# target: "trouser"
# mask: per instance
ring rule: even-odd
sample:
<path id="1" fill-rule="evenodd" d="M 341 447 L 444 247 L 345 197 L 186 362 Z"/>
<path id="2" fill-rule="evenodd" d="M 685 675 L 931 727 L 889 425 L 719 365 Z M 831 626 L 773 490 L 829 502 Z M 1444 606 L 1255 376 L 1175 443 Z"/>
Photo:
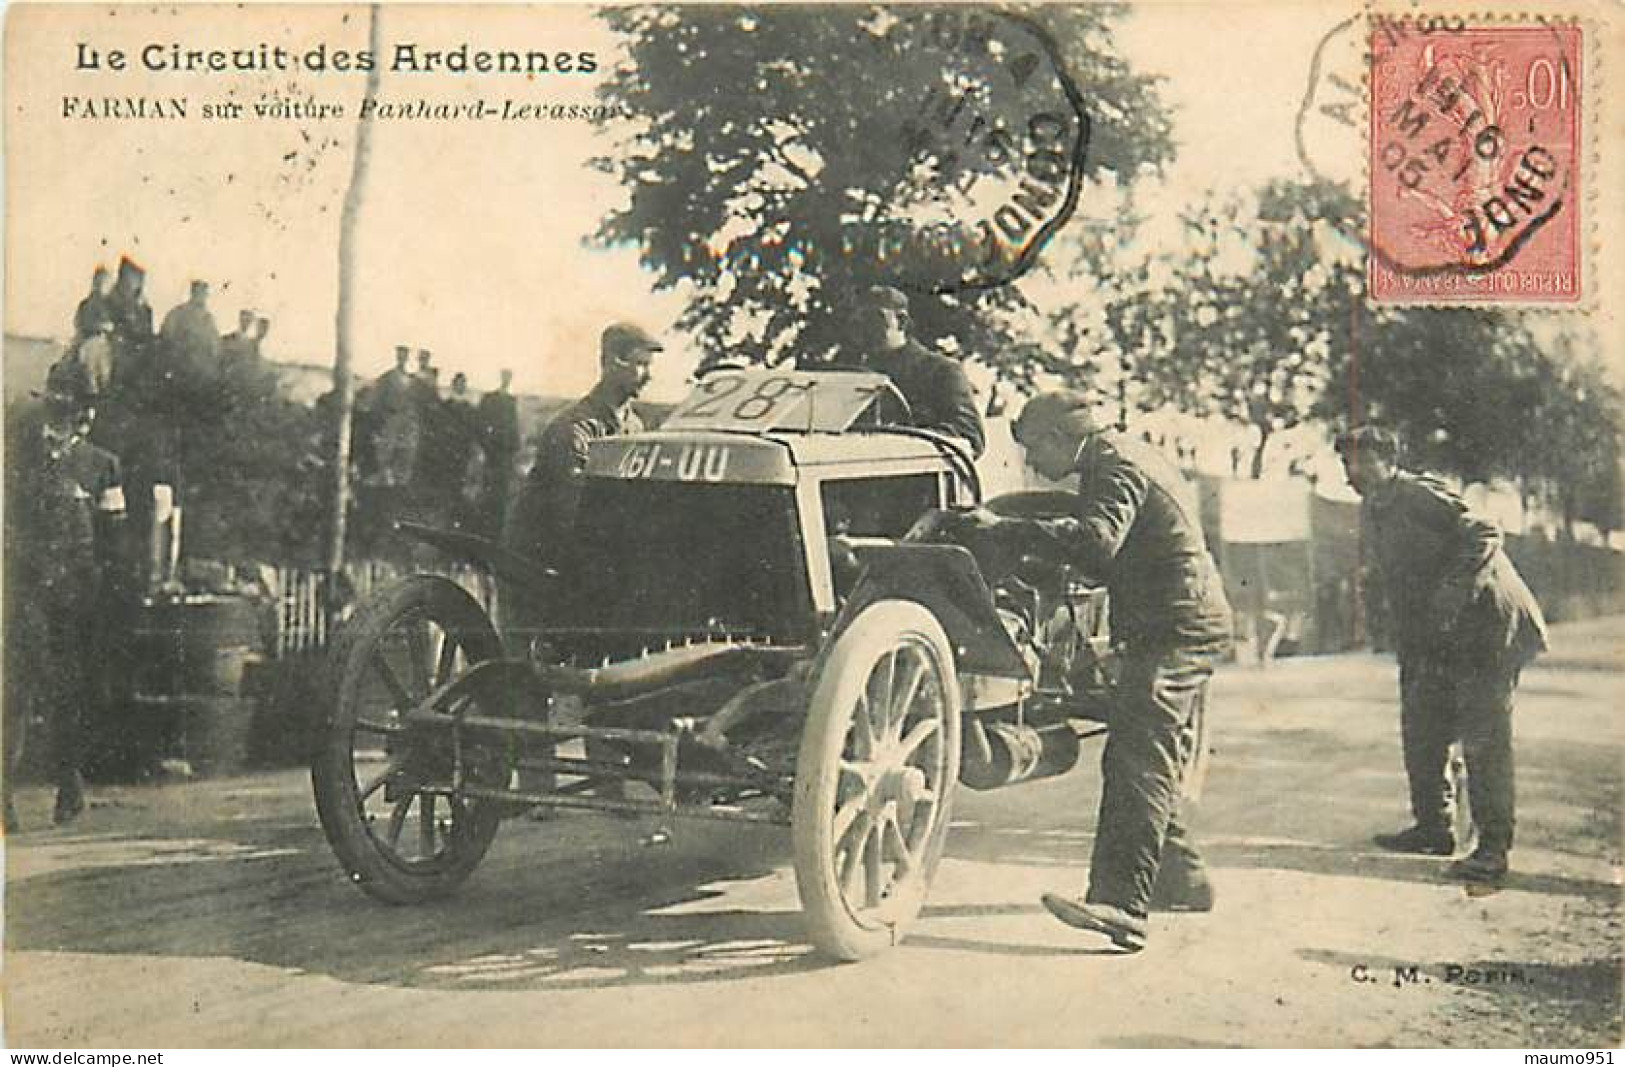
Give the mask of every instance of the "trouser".
<path id="1" fill-rule="evenodd" d="M 503 537 L 507 522 L 513 472 L 514 457 L 508 454 L 493 453 L 486 456 L 486 465 L 483 472 L 479 501 L 481 533 L 495 540 Z"/>
<path id="2" fill-rule="evenodd" d="M 30 719 L 43 719 L 46 737 L 33 739 L 48 745 L 53 781 L 60 787 L 76 788 L 83 758 L 85 722 L 95 717 L 102 695 L 103 653 L 92 590 L 80 596 L 44 595 L 26 604 L 14 603 L 7 634 L 6 665 L 6 735 L 5 796 L 9 802 L 12 780 L 21 762 Z"/>
<path id="3" fill-rule="evenodd" d="M 1182 649 L 1152 654 L 1129 653 L 1123 662 L 1102 760 L 1103 785 L 1092 858 L 1087 901 L 1112 905 L 1138 916 L 1146 915 L 1159 868 L 1165 857 L 1195 870 L 1202 862 L 1189 836 L 1180 811 L 1185 774 L 1195 754 L 1195 720 L 1203 705 L 1212 668 L 1211 657 Z"/>
<path id="4" fill-rule="evenodd" d="M 1416 824 L 1430 830 L 1443 830 L 1452 826 L 1453 793 L 1448 771 L 1450 745 L 1460 739 L 1467 768 L 1469 798 L 1481 850 L 1505 857 L 1513 842 L 1515 794 L 1514 767 L 1511 741 L 1513 698 L 1520 668 L 1495 665 L 1471 666 L 1445 656 L 1411 655 L 1401 657 L 1400 674 L 1402 743 L 1412 811 Z"/>

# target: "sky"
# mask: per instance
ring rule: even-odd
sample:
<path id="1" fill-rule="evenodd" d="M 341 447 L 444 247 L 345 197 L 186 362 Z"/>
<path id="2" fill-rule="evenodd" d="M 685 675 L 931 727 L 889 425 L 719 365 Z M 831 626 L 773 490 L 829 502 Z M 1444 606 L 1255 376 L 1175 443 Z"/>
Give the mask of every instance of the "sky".
<path id="1" fill-rule="evenodd" d="M 321 44 L 331 51 L 366 47 L 364 7 L 130 7 L 13 5 L 6 33 L 7 331 L 60 337 L 95 265 L 130 255 L 149 269 L 149 297 L 159 318 L 183 298 L 192 277 L 211 281 L 216 319 L 227 330 L 245 306 L 273 319 L 269 351 L 275 358 L 326 364 L 334 348 L 339 214 L 352 160 L 353 121 L 203 120 L 203 103 L 264 101 L 275 96 L 349 104 L 352 117 L 364 83 L 355 73 L 225 75 L 76 69 L 86 49 L 124 50 L 280 45 L 301 54 Z M 627 318 L 665 336 L 671 346 L 650 393 L 659 399 L 679 396 L 695 355 L 672 328 L 682 304 L 676 293 L 656 293 L 633 248 L 593 248 L 584 239 L 621 198 L 613 179 L 584 165 L 610 143 L 583 122 L 443 122 L 395 120 L 378 122 L 357 248 L 357 372 L 384 370 L 397 343 L 433 350 L 446 378 L 463 369 L 476 391 L 492 387 L 502 367 L 512 367 L 520 391 L 579 394 L 595 377 L 597 332 L 610 321 Z M 1137 7 L 1119 29 L 1120 50 L 1137 71 L 1162 75 L 1180 152 L 1165 181 L 1142 197 L 1149 241 L 1173 241 L 1175 211 L 1206 188 L 1245 185 L 1301 173 L 1292 134 L 1316 45 L 1343 16 L 1343 7 L 1321 3 L 1259 2 L 1218 5 L 1155 3 Z M 585 6 L 455 9 L 427 6 L 385 7 L 381 29 L 386 54 L 394 45 L 594 51 L 606 68 L 616 55 L 615 39 Z M 596 76 L 383 74 L 380 100 L 591 104 Z M 186 96 L 191 110 L 183 121 L 64 118 L 70 96 L 78 112 L 107 96 Z M 1334 168 L 1358 165 L 1357 140 L 1341 144 Z M 1085 189 L 1080 217 L 1109 203 Z"/>

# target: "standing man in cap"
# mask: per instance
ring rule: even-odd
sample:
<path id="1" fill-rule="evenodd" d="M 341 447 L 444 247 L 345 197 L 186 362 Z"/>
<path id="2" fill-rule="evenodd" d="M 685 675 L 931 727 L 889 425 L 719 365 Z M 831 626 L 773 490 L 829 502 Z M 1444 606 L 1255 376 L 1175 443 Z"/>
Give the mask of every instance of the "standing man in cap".
<path id="1" fill-rule="evenodd" d="M 90 290 L 77 306 L 74 317 L 75 337 L 82 337 L 91 333 L 101 321 L 111 321 L 107 290 L 109 271 L 103 266 L 97 265 L 94 270 Z"/>
<path id="2" fill-rule="evenodd" d="M 969 513 L 962 539 L 1068 565 L 1105 582 L 1109 590 L 1112 636 L 1121 653 L 1121 665 L 1102 763 L 1103 783 L 1087 892 L 1082 898 L 1045 893 L 1043 904 L 1066 924 L 1105 935 L 1130 952 L 1145 945 L 1148 910 L 1208 911 L 1214 896 L 1203 862 L 1188 837 L 1180 810 L 1185 775 L 1192 760 L 1196 717 L 1204 708 L 1211 672 L 1230 640 L 1232 619 L 1217 570 L 1206 547 L 1194 492 L 1155 449 L 1129 436 L 1105 433 L 1090 416 L 1087 397 L 1068 390 L 1040 394 L 1027 404 L 1012 429 L 1030 467 L 1053 481 L 1076 473 L 1080 479 L 1074 514 L 1056 519 L 1002 518 L 980 510 Z"/>
<path id="3" fill-rule="evenodd" d="M 237 330 L 220 338 L 220 355 L 224 362 L 248 362 L 258 355 L 257 346 L 253 333 L 257 314 L 251 309 L 240 309 Z"/>
<path id="4" fill-rule="evenodd" d="M 421 430 L 410 367 L 410 348 L 398 344 L 395 348 L 395 367 L 376 378 L 371 388 L 372 419 L 378 428 L 377 460 L 383 484 L 392 487 L 405 485 L 410 479 Z"/>
<path id="5" fill-rule="evenodd" d="M 17 828 L 10 787 L 18 726 L 37 710 L 48 726 L 56 793 L 54 821 L 60 825 L 79 817 L 85 805 L 81 768 L 84 723 L 95 719 L 103 696 L 103 640 L 109 602 L 126 559 L 121 545 L 126 507 L 118 458 L 87 440 L 95 412 L 90 383 L 82 365 L 66 358 L 50 368 L 41 402 L 10 420 L 5 462 L 6 625 L 7 753 L 3 785 L 6 829 Z"/>
<path id="6" fill-rule="evenodd" d="M 122 257 L 119 263 L 114 287 L 107 297 L 107 307 L 112 320 L 117 362 L 121 369 L 133 368 L 132 357 L 138 359 L 145 356 L 154 336 L 152 308 L 144 296 L 145 270 L 127 257 Z"/>
<path id="7" fill-rule="evenodd" d="M 603 331 L 600 342 L 600 377 L 589 393 L 554 417 L 538 437 L 533 465 L 511 515 L 505 539 L 512 550 L 546 565 L 557 565 L 566 553 L 580 495 L 580 481 L 592 440 L 640 431 L 644 426 L 631 405 L 650 381 L 653 357 L 664 348 L 659 341 L 636 325 L 615 322 Z"/>
<path id="8" fill-rule="evenodd" d="M 1376 427 L 1365 427 L 1344 434 L 1336 441 L 1348 481 L 1361 497 L 1362 543 L 1375 580 L 1371 604 L 1384 603 L 1398 654 L 1402 743 L 1414 825 L 1402 831 L 1376 836 L 1377 845 L 1393 851 L 1448 856 L 1455 852 L 1451 787 L 1447 774 L 1450 744 L 1461 739 L 1467 766 L 1469 797 L 1479 839 L 1473 853 L 1450 867 L 1451 876 L 1465 881 L 1497 882 L 1506 874 L 1514 827 L 1514 773 L 1511 735 L 1514 692 L 1522 669 L 1546 646 L 1546 628 L 1539 606 L 1503 549 L 1500 530 L 1472 514 L 1460 497 L 1435 477 L 1400 470 L 1398 438 Z"/>
<path id="9" fill-rule="evenodd" d="M 959 362 L 931 351 L 910 336 L 909 299 L 900 289 L 878 284 L 868 291 L 869 304 L 861 320 L 863 350 L 856 366 L 886 374 L 909 404 L 912 426 L 934 430 L 966 442 L 975 458 L 980 456 L 985 449 L 985 433 L 974 393 Z"/>
<path id="10" fill-rule="evenodd" d="M 189 299 L 169 311 L 164 318 L 160 336 L 172 364 L 197 369 L 211 369 L 219 353 L 220 336 L 214 317 L 208 307 L 210 288 L 206 281 L 195 280 L 190 283 Z"/>
<path id="11" fill-rule="evenodd" d="M 483 528 L 492 536 L 500 536 L 505 523 L 516 458 L 521 444 L 516 399 L 511 391 L 513 371 L 505 368 L 501 370 L 499 388 L 483 395 L 478 405 L 477 420 L 484 459 L 479 510 Z"/>

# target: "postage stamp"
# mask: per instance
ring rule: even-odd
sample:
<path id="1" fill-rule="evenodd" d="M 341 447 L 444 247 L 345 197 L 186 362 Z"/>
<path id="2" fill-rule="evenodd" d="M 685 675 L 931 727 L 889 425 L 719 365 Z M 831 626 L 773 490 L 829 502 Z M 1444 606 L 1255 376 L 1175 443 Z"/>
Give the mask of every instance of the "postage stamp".
<path id="1" fill-rule="evenodd" d="M 1472 25 L 1459 20 L 1377 20 L 1371 24 L 1369 138 L 1369 294 L 1377 302 L 1578 304 L 1583 294 L 1583 47 L 1581 26 L 1539 23 Z"/>

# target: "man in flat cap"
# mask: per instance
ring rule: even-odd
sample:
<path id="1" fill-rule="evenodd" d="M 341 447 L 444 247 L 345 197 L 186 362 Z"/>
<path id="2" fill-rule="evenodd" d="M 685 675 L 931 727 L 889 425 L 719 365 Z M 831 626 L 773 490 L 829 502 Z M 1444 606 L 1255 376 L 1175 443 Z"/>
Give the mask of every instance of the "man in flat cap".
<path id="1" fill-rule="evenodd" d="M 90 289 L 87 294 L 76 307 L 74 318 L 75 337 L 80 338 L 91 334 L 102 321 L 111 322 L 111 313 L 108 302 L 108 288 L 109 272 L 105 266 L 97 265 L 94 269 Z"/>
<path id="2" fill-rule="evenodd" d="M 653 357 L 664 348 L 659 341 L 638 326 L 623 322 L 609 325 L 600 336 L 600 379 L 585 396 L 556 415 L 539 435 L 532 466 L 509 518 L 505 540 L 511 549 L 545 565 L 556 564 L 567 547 L 579 500 L 581 475 L 585 467 L 590 443 L 600 438 L 639 431 L 644 427 L 631 405 L 649 382 Z"/>
<path id="3" fill-rule="evenodd" d="M 878 284 L 867 291 L 867 305 L 862 314 L 862 350 L 858 365 L 887 375 L 910 406 L 910 425 L 941 432 L 965 442 L 974 456 L 980 456 L 985 447 L 985 434 L 976 398 L 961 366 L 955 360 L 930 351 L 910 336 L 909 299 L 900 289 Z"/>
<path id="4" fill-rule="evenodd" d="M 1213 906 L 1213 890 L 1201 858 L 1189 838 L 1180 809 L 1186 774 L 1194 756 L 1196 716 L 1202 713 L 1212 669 L 1231 639 L 1231 612 L 1203 534 L 1196 497 L 1183 477 L 1152 446 L 1126 435 L 1106 433 L 1091 415 L 1088 397 L 1073 390 L 1042 393 L 1028 402 L 1012 429 L 1030 467 L 1050 480 L 1079 476 L 1074 514 L 1056 519 L 1008 518 L 972 511 L 960 536 L 972 548 L 978 540 L 1008 559 L 1023 556 L 1068 564 L 1083 574 L 1104 581 L 1109 589 L 1112 637 L 1122 656 L 1102 764 L 1103 784 L 1086 895 L 1044 894 L 1044 905 L 1066 924 L 1104 935 L 1121 948 L 1134 952 L 1145 945 L 1149 910 L 1208 911 Z"/>
<path id="5" fill-rule="evenodd" d="M 81 770 L 83 728 L 97 716 L 105 685 L 103 639 L 110 598 L 128 560 L 119 540 L 123 535 L 125 504 L 118 457 L 88 441 L 96 397 L 83 364 L 67 357 L 51 367 L 40 400 L 7 420 L 8 440 L 5 455 L 5 566 L 7 761 L 3 776 L 6 827 L 16 829 L 10 786 L 14 765 L 11 757 L 28 716 L 45 720 L 57 791 L 53 820 L 60 825 L 78 817 L 85 805 Z"/>
<path id="6" fill-rule="evenodd" d="M 145 355 L 154 339 L 153 312 L 144 295 L 145 270 L 127 257 L 122 257 L 118 265 L 116 279 L 106 301 L 106 307 L 113 323 L 113 334 L 117 361 L 121 368 L 128 370 L 135 365 L 134 361 Z"/>
<path id="7" fill-rule="evenodd" d="M 421 435 L 421 428 L 410 363 L 411 353 L 407 345 L 396 345 L 394 352 L 395 365 L 376 379 L 371 385 L 369 403 L 373 422 L 377 427 L 377 462 L 383 483 L 387 486 L 403 486 L 410 480 Z"/>
<path id="8" fill-rule="evenodd" d="M 498 536 L 505 526 L 515 462 L 521 446 L 517 402 L 511 390 L 513 371 L 504 367 L 501 371 L 498 388 L 481 396 L 477 411 L 479 442 L 484 458 L 479 510 L 483 529 Z"/>
<path id="9" fill-rule="evenodd" d="M 1475 850 L 1449 868 L 1452 878 L 1496 883 L 1506 874 L 1514 827 L 1514 779 L 1511 731 L 1514 692 L 1522 669 L 1546 646 L 1546 628 L 1538 604 L 1502 548 L 1502 536 L 1494 524 L 1472 514 L 1462 499 L 1438 478 L 1400 469 L 1397 437 L 1373 426 L 1340 435 L 1337 444 L 1349 483 L 1362 498 L 1362 544 L 1374 578 L 1370 604 L 1385 606 L 1399 661 L 1402 743 L 1414 825 L 1397 833 L 1377 835 L 1377 844 L 1392 851 L 1448 856 L 1455 852 L 1451 785 L 1446 773 L 1451 743 L 1461 740 L 1467 765 L 1469 797 L 1479 836 Z"/>
<path id="10" fill-rule="evenodd" d="M 600 340 L 600 376 L 590 392 L 550 420 L 537 439 L 533 464 L 508 516 L 504 536 L 506 547 L 544 566 L 556 568 L 566 563 L 581 493 L 581 483 L 591 441 L 641 431 L 644 425 L 631 404 L 649 383 L 653 357 L 664 349 L 661 343 L 637 325 L 621 322 L 605 327 Z M 544 622 L 545 607 L 517 590 L 504 596 L 502 625 L 506 631 L 522 642 Z M 522 783 L 528 788 L 550 792 L 557 776 L 542 770 Z M 619 756 L 602 742 L 587 741 L 588 758 L 614 760 Z M 598 796 L 622 800 L 625 785 L 608 782 L 596 790 Z"/>
<path id="11" fill-rule="evenodd" d="M 165 316 L 159 335 L 172 363 L 196 369 L 212 369 L 219 354 L 220 336 L 214 317 L 208 306 L 210 287 L 207 281 L 195 280 L 190 283 L 188 300 L 171 309 Z"/>

